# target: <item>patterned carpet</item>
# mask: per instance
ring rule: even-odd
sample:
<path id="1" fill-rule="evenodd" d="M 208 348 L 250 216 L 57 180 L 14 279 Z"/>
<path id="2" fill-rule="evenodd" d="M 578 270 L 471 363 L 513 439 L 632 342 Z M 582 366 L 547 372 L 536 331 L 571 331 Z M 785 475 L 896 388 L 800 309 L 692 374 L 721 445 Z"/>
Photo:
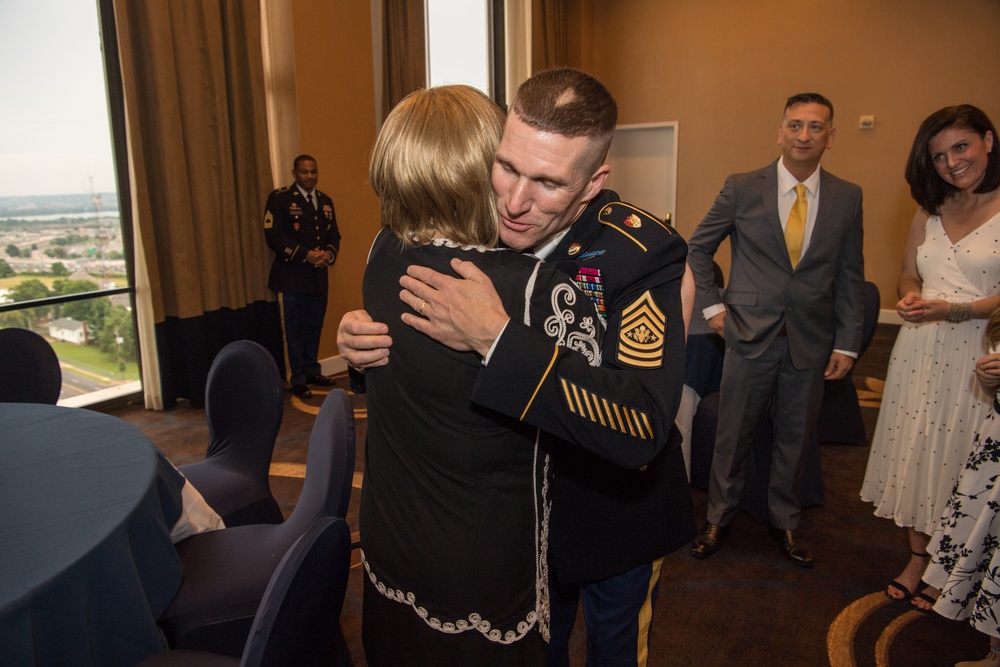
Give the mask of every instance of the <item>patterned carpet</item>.
<path id="1" fill-rule="evenodd" d="M 814 570 L 802 570 L 784 558 L 777 544 L 767 538 L 766 527 L 744 513 L 738 514 L 724 549 L 707 561 L 694 560 L 685 548 L 667 558 L 661 578 L 649 663 L 650 667 L 699 665 L 707 667 L 735 665 L 865 667 L 938 667 L 985 656 L 987 642 L 966 624 L 909 611 L 908 605 L 888 602 L 881 590 L 902 569 L 907 557 L 905 533 L 886 520 L 876 519 L 858 496 L 867 458 L 867 447 L 824 444 L 821 454 L 826 492 L 826 505 L 803 512 L 802 534 L 817 558 Z M 272 490 L 287 516 L 300 493 L 311 424 L 324 396 L 319 390 L 308 402 L 288 396 L 272 465 Z M 135 407 L 115 414 L 141 428 L 177 465 L 201 459 L 208 438 L 203 411 L 183 403 L 172 411 L 156 413 Z M 874 429 L 885 370 L 897 327 L 881 324 L 874 340 L 854 371 L 868 434 Z M 341 622 L 356 666 L 366 665 L 360 639 L 362 567 L 354 566 Z M 357 531 L 357 510 L 364 459 L 363 441 L 366 412 L 363 397 L 354 397 L 359 436 L 354 490 L 347 522 Z M 572 666 L 584 665 L 585 633 L 579 623 L 572 640 Z M 704 491 L 692 489 L 697 516 L 703 521 L 706 500 Z"/>

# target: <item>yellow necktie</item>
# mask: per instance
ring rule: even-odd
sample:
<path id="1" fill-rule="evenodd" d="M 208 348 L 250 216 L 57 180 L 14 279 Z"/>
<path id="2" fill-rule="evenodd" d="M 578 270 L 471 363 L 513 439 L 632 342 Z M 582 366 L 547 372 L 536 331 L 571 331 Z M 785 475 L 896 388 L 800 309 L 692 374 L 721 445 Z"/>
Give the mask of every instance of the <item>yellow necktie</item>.
<path id="1" fill-rule="evenodd" d="M 785 229 L 785 236 L 786 244 L 793 269 L 798 265 L 801 255 L 807 216 L 807 209 L 806 188 L 804 184 L 800 183 L 795 186 L 797 198 L 790 210 Z"/>

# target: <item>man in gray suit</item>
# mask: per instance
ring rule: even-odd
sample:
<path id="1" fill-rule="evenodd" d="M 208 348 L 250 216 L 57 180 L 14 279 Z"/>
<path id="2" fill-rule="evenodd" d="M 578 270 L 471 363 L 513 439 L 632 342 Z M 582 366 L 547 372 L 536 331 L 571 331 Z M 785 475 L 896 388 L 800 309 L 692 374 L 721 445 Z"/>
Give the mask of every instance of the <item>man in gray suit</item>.
<path id="1" fill-rule="evenodd" d="M 756 430 L 770 408 L 774 427 L 768 498 L 770 532 L 796 564 L 811 568 L 814 558 L 795 533 L 801 515 L 796 481 L 807 436 L 815 425 L 822 398 L 824 379 L 844 378 L 856 359 L 860 343 L 863 303 L 862 189 L 819 168 L 821 156 L 834 143 L 833 105 L 819 93 L 804 93 L 788 98 L 777 138 L 782 158 L 759 170 L 728 177 L 713 206 L 690 238 L 688 260 L 695 277 L 699 304 L 710 326 L 725 339 L 726 350 L 721 383 L 718 425 L 710 479 L 706 530 L 695 540 L 691 555 L 705 559 L 718 549 L 739 502 L 745 476 L 745 464 Z M 732 260 L 728 286 L 723 298 L 713 279 L 713 256 L 723 239 L 730 237 Z"/>

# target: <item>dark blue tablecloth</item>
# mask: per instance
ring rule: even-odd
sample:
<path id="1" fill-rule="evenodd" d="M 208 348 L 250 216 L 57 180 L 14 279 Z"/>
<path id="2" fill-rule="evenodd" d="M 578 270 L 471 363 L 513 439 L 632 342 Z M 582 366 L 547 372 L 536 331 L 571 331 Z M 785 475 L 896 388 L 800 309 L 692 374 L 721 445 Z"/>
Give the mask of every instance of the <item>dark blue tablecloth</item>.
<path id="1" fill-rule="evenodd" d="M 175 594 L 181 579 L 181 564 L 170 538 L 170 529 L 181 513 L 180 490 L 169 464 L 141 432 L 118 418 L 86 410 L 34 404 L 0 404 L 0 663 L 14 665 L 131 665 L 166 648 L 155 622 Z"/>

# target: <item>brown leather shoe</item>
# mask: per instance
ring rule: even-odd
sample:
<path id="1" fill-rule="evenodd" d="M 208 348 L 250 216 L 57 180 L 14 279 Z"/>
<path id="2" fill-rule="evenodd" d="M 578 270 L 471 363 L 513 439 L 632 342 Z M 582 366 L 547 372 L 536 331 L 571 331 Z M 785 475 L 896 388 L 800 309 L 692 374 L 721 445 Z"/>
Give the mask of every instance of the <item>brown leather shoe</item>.
<path id="1" fill-rule="evenodd" d="M 729 530 L 729 526 L 721 526 L 717 524 L 709 523 L 704 531 L 698 536 L 694 542 L 691 554 L 694 558 L 704 559 L 712 555 L 719 549 L 724 538 Z"/>
<path id="2" fill-rule="evenodd" d="M 796 536 L 793 530 L 782 530 L 770 525 L 769 533 L 782 547 L 787 557 L 793 561 L 796 565 L 807 568 L 813 567 L 814 561 L 812 553 Z"/>

